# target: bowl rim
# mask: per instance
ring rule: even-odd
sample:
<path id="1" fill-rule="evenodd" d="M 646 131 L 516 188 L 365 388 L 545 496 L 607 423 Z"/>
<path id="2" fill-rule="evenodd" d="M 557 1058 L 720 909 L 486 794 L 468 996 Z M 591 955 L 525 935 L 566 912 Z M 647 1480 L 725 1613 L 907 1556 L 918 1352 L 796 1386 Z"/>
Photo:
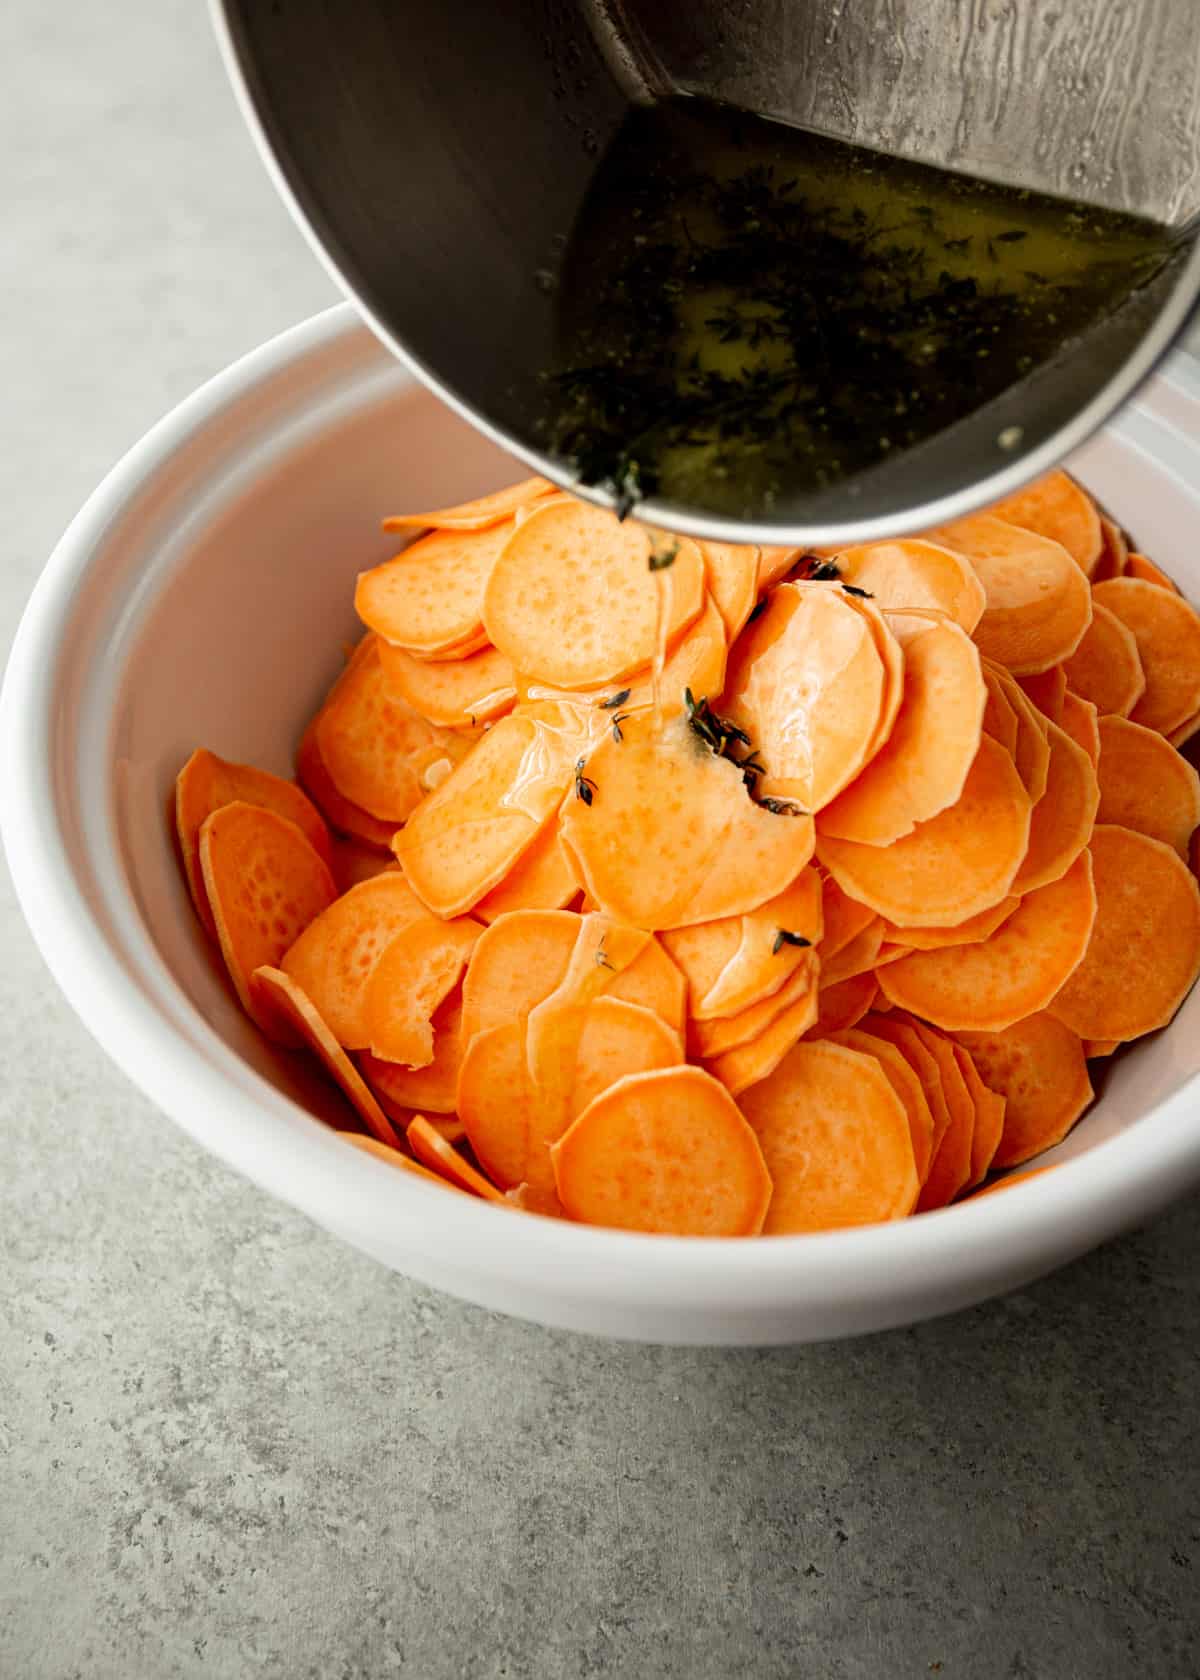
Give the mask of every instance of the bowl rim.
<path id="1" fill-rule="evenodd" d="M 72 607 L 117 517 L 223 410 L 298 365 L 366 332 L 349 305 L 340 304 L 276 336 L 217 374 L 155 424 L 113 467 L 71 522 L 35 585 L 13 643 L 0 697 L 0 774 L 7 792 L 0 827 L 18 899 L 44 960 L 77 1015 L 117 1066 L 165 1114 L 238 1171 L 364 1247 L 387 1250 L 401 1223 L 411 1244 L 431 1262 L 453 1269 L 482 1264 L 514 1285 L 542 1288 L 548 1276 L 581 1299 L 616 1300 L 635 1288 L 637 1302 L 712 1310 L 928 1297 L 954 1284 L 985 1287 L 1000 1255 L 1019 1256 L 1028 1277 L 1145 1217 L 1200 1178 L 1200 1127 L 1186 1123 L 1196 1107 L 1186 1083 L 1125 1130 L 1007 1193 L 898 1222 L 837 1231 L 753 1239 L 681 1238 L 595 1228 L 535 1217 L 508 1218 L 508 1210 L 429 1186 L 353 1149 L 241 1059 L 173 982 L 177 996 L 157 996 L 148 983 L 154 969 L 167 972 L 147 929 L 142 931 L 151 961 L 103 923 L 89 901 L 60 823 L 59 738 L 62 662 Z M 1166 384 L 1195 396 L 1200 380 L 1167 374 Z M 114 848 L 111 835 L 88 841 Z"/>

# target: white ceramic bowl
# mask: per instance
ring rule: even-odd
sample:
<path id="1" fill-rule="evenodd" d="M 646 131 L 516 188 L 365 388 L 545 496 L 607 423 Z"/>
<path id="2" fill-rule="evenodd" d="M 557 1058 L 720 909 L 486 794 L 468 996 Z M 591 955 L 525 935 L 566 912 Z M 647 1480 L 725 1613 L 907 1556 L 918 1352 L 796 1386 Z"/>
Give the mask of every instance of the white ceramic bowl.
<path id="1" fill-rule="evenodd" d="M 343 306 L 283 335 L 219 376 L 155 427 L 110 474 L 71 526 L 38 582 L 13 650 L 0 705 L 4 839 L 20 899 L 41 950 L 72 1005 L 109 1055 L 174 1121 L 240 1172 L 385 1264 L 464 1298 L 553 1325 L 664 1342 L 771 1343 L 845 1336 L 943 1313 L 1028 1281 L 1149 1215 L 1200 1178 L 1200 990 L 1169 1028 L 1114 1065 L 1100 1104 L 1053 1155 L 1068 1165 L 998 1196 L 891 1225 L 820 1235 L 736 1242 L 643 1237 L 521 1216 L 426 1186 L 348 1147 L 312 1115 L 336 1115 L 337 1100 L 297 1055 L 274 1051 L 243 1020 L 191 913 L 169 837 L 167 812 L 174 773 L 195 744 L 288 774 L 298 730 L 340 664 L 342 642 L 353 634 L 352 577 L 391 548 L 377 522 L 389 510 L 450 502 L 505 482 L 514 465 L 410 380 Z M 1179 361 L 1073 463 L 1152 555 L 1200 595 L 1200 379 Z"/>

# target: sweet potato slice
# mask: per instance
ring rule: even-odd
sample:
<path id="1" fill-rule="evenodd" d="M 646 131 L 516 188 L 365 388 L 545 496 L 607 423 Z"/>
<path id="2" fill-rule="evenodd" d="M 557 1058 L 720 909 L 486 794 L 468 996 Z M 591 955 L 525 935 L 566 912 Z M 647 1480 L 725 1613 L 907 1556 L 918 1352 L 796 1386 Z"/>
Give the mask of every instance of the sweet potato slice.
<path id="1" fill-rule="evenodd" d="M 539 1189 L 528 1184 L 521 1184 L 506 1191 L 504 1199 L 509 1206 L 541 1217 L 563 1219 L 567 1217 L 558 1198 L 556 1189 Z"/>
<path id="2" fill-rule="evenodd" d="M 1066 688 L 1065 666 L 1057 664 L 1049 667 L 1046 671 L 1018 679 L 1022 689 L 1030 700 L 1048 721 L 1054 723 L 1060 723 Z"/>
<path id="3" fill-rule="evenodd" d="M 778 990 L 805 960 L 804 951 L 819 945 L 823 924 L 821 880 L 814 869 L 806 867 L 784 891 L 766 904 L 746 914 L 664 934 L 662 939 L 668 953 L 682 970 L 688 982 L 690 1012 L 697 1021 L 732 1016 L 755 1005 Z"/>
<path id="4" fill-rule="evenodd" d="M 1174 748 L 1180 749 L 1192 739 L 1200 728 L 1200 711 L 1173 730 L 1165 737 Z"/>
<path id="5" fill-rule="evenodd" d="M 723 1086 L 701 1069 L 686 1066 L 625 1077 L 592 1102 L 551 1150 L 558 1193 L 567 1216 L 588 1224 L 677 1235 L 748 1236 L 760 1232 L 771 1195 L 771 1183 L 756 1136 Z"/>
<path id="6" fill-rule="evenodd" d="M 296 784 L 254 767 L 227 761 L 204 749 L 196 749 L 180 771 L 175 782 L 175 812 L 176 830 L 187 884 L 197 913 L 214 940 L 217 935 L 205 892 L 199 853 L 199 833 L 204 820 L 223 805 L 238 801 L 270 810 L 294 823 L 331 870 L 333 857 L 329 832 L 320 813 Z"/>
<path id="7" fill-rule="evenodd" d="M 456 1187 L 485 1200 L 503 1204 L 506 1198 L 486 1177 L 446 1140 L 425 1116 L 416 1115 L 406 1130 L 406 1141 L 416 1160 L 437 1175 Z"/>
<path id="8" fill-rule="evenodd" d="M 452 1184 L 442 1175 L 431 1172 L 428 1168 L 392 1147 L 371 1136 L 341 1131 L 340 1136 L 348 1143 L 393 1167 L 437 1185 L 443 1189 L 458 1191 L 458 1186 Z"/>
<path id="9" fill-rule="evenodd" d="M 723 706 L 754 743 L 766 768 L 760 788 L 767 796 L 796 801 L 804 811 L 815 812 L 832 800 L 862 768 L 874 743 L 885 702 L 886 670 L 869 616 L 834 583 L 781 584 L 771 595 L 765 612 L 742 634 L 730 656 Z"/>
<path id="10" fill-rule="evenodd" d="M 373 968 L 366 988 L 365 1011 L 370 1047 L 376 1057 L 415 1068 L 428 1066 L 434 1058 L 433 1016 L 458 983 L 483 926 L 466 917 L 445 923 L 431 915 L 410 922 L 391 939 Z"/>
<path id="11" fill-rule="evenodd" d="M 428 908 L 445 918 L 465 912 L 499 884 L 541 833 L 572 784 L 571 744 L 539 719 L 516 712 L 498 721 L 477 743 L 467 758 L 426 798 L 395 838 L 393 849 L 413 887 Z"/>
<path id="12" fill-rule="evenodd" d="M 410 528 L 467 531 L 480 530 L 507 520 L 542 497 L 554 493 L 555 487 L 546 479 L 535 476 L 458 505 L 419 513 L 391 516 L 382 521 L 384 531 L 394 531 Z"/>
<path id="13" fill-rule="evenodd" d="M 957 1038 L 970 1056 L 985 1086 L 1005 1097 L 1003 1132 L 991 1163 L 993 1168 L 1011 1167 L 1061 1142 L 1094 1097 L 1079 1037 L 1046 1012 L 1037 1012 L 999 1032 L 961 1032 Z"/>
<path id="14" fill-rule="evenodd" d="M 819 989 L 817 1004 L 817 1016 L 810 1035 L 819 1038 L 833 1032 L 855 1026 L 877 1005 L 878 985 L 873 971 L 865 971 Z"/>
<path id="15" fill-rule="evenodd" d="M 1100 926 L 1090 856 L 1085 850 L 1061 879 L 1029 893 L 1000 929 L 981 943 L 915 953 L 878 971 L 880 987 L 892 1003 L 946 1030 L 1000 1030 L 1050 1004 L 1085 958 L 1094 925 Z"/>
<path id="16" fill-rule="evenodd" d="M 473 1150 L 491 1179 L 506 1189 L 523 1182 L 542 1190 L 555 1187 L 549 1148 L 594 1098 L 626 1075 L 679 1065 L 683 1060 L 677 1036 L 652 1011 L 609 997 L 601 997 L 567 1012 L 576 1018 L 569 1064 L 564 1068 L 565 1104 L 558 1104 L 554 1094 L 540 1087 L 530 1067 L 524 1022 L 512 1020 L 474 1035 L 464 1058 L 459 1080 L 458 1105 Z"/>
<path id="17" fill-rule="evenodd" d="M 1002 1136 L 1006 1103 L 1003 1095 L 988 1088 L 981 1078 L 970 1055 L 961 1044 L 955 1043 L 953 1049 L 960 1073 L 975 1110 L 967 1188 L 971 1189 L 981 1183 L 990 1169 Z"/>
<path id="18" fill-rule="evenodd" d="M 1088 1060 L 1106 1058 L 1120 1048 L 1121 1041 L 1114 1039 L 1095 1040 L 1089 1039 L 1083 1041 L 1084 1054 Z"/>
<path id="19" fill-rule="evenodd" d="M 802 952 L 802 960 L 780 987 L 758 1002 L 729 1017 L 691 1021 L 690 1044 L 699 1058 L 712 1059 L 756 1039 L 786 1010 L 816 990 L 818 966 L 814 952 L 807 950 Z"/>
<path id="20" fill-rule="evenodd" d="M 587 759 L 585 797 L 567 800 L 560 828 L 588 894 L 612 917 L 656 931 L 751 911 L 782 891 L 811 857 L 813 838 L 811 817 L 774 812 L 752 801 L 736 764 L 705 749 L 683 717 L 668 719 L 659 735 L 650 718 L 637 717 L 625 723 L 621 742 L 605 737 Z"/>
<path id="21" fill-rule="evenodd" d="M 1062 877 L 1087 845 L 1100 801 L 1100 789 L 1095 768 L 1083 748 L 1053 722 L 1048 723 L 1050 754 L 1046 789 L 1033 809 L 1027 853 L 1013 882 L 1013 892 L 1021 896 Z"/>
<path id="22" fill-rule="evenodd" d="M 408 817 L 427 792 L 439 784 L 470 749 L 470 738 L 432 724 L 405 703 L 388 698 L 377 641 L 353 662 L 318 715 L 315 726 L 320 758 L 339 794 L 376 818 L 396 826 Z"/>
<path id="23" fill-rule="evenodd" d="M 472 913 L 479 921 L 489 924 L 503 914 L 520 909 L 563 909 L 578 895 L 580 889 L 555 824 L 551 823 L 544 828 L 503 879 L 474 905 Z"/>
<path id="24" fill-rule="evenodd" d="M 1140 553 L 1129 553 L 1124 571 L 1126 575 L 1149 582 L 1178 593 L 1178 588 L 1174 583 L 1156 564 Z"/>
<path id="25" fill-rule="evenodd" d="M 243 1009 L 268 1033 L 272 1024 L 258 1014 L 249 979 L 259 966 L 276 966 L 287 949 L 335 898 L 336 890 L 328 867 L 294 822 L 269 809 L 242 801 L 232 801 L 209 814 L 199 830 L 199 859 L 204 888 L 222 955 Z"/>
<path id="26" fill-rule="evenodd" d="M 298 779 L 332 828 L 386 854 L 389 850 L 396 824 L 380 820 L 343 797 L 336 788 L 321 757 L 314 721 L 305 731 L 297 752 L 296 766 Z"/>
<path id="27" fill-rule="evenodd" d="M 474 531 L 436 530 L 417 540 L 393 558 L 359 575 L 355 593 L 355 608 L 362 621 L 384 639 L 422 657 L 453 656 L 486 642 L 482 613 L 485 589 L 501 552 L 516 528 L 511 519 Z"/>
<path id="28" fill-rule="evenodd" d="M 1095 600 L 1111 610 L 1134 636 L 1145 677 L 1145 689 L 1128 714 L 1133 721 L 1168 735 L 1200 710 L 1200 616 L 1182 596 L 1142 579 L 1126 575 L 1095 586 Z"/>
<path id="29" fill-rule="evenodd" d="M 874 920 L 877 913 L 869 906 L 849 896 L 831 875 L 821 872 L 823 932 L 818 950 L 822 964 L 830 962 L 851 940 Z"/>
<path id="30" fill-rule="evenodd" d="M 713 1058 L 707 1063 L 708 1069 L 734 1097 L 768 1076 L 797 1042 L 812 1029 L 817 1021 L 819 998 L 815 979 L 810 978 L 807 988 L 775 1016 L 755 1037 Z"/>
<path id="31" fill-rule="evenodd" d="M 884 924 L 884 938 L 887 943 L 900 943 L 912 950 L 935 950 L 954 945 L 979 943 L 991 936 L 1016 910 L 1020 901 L 1018 896 L 1010 895 L 991 907 L 954 926 L 894 929 L 890 924 Z"/>
<path id="32" fill-rule="evenodd" d="M 339 895 L 362 882 L 385 872 L 399 872 L 399 866 L 389 852 L 382 853 L 374 847 L 352 837 L 338 835 L 332 842 L 332 873 Z"/>
<path id="33" fill-rule="evenodd" d="M 488 580 L 482 616 L 491 639 L 528 678 L 568 688 L 589 687 L 616 680 L 651 664 L 660 622 L 660 589 L 665 607 L 661 616 L 664 638 L 673 640 L 699 615 L 705 599 L 705 565 L 699 547 L 688 538 L 669 538 L 675 556 L 668 568 L 651 572 L 649 562 L 657 538 L 633 521 L 623 523 L 606 510 L 563 497 L 547 501 L 531 513 L 514 532 Z"/>
<path id="34" fill-rule="evenodd" d="M 988 605 L 973 634 L 980 651 L 1016 675 L 1036 674 L 1069 657 L 1084 636 L 1091 616 L 1091 594 L 1086 577 L 1061 543 L 1006 522 L 990 514 L 978 514 L 941 528 L 936 539 L 968 558 L 985 590 Z"/>
<path id="35" fill-rule="evenodd" d="M 311 1000 L 339 1043 L 348 1049 L 364 1049 L 370 1044 L 371 1031 L 367 1008 L 368 989 L 373 969 L 392 939 L 413 922 L 425 918 L 427 912 L 400 873 L 389 872 L 362 883 L 328 905 L 288 946 L 274 966 L 280 966 Z"/>
<path id="36" fill-rule="evenodd" d="M 428 1066 L 414 1069 L 382 1060 L 365 1051 L 359 1057 L 361 1071 L 387 1113 L 407 1126 L 415 1110 L 425 1111 L 434 1115 L 454 1115 L 459 1075 L 465 1049 L 462 1027 L 462 1004 L 460 995 L 452 994 L 438 1009 L 433 1017 L 434 1039 L 434 1059 Z"/>
<path id="37" fill-rule="evenodd" d="M 1087 754 L 1094 768 L 1098 766 L 1100 749 L 1097 708 L 1093 703 L 1069 691 L 1064 695 L 1061 719 L 1061 727 Z"/>
<path id="38" fill-rule="evenodd" d="M 1128 545 L 1121 529 L 1111 520 L 1101 513 L 1100 519 L 1102 543 L 1100 556 L 1091 575 L 1091 582 L 1096 583 L 1111 577 L 1123 575 L 1126 568 L 1128 553 Z"/>
<path id="39" fill-rule="evenodd" d="M 986 594 L 969 561 L 960 554 L 927 540 L 915 538 L 873 542 L 837 551 L 836 561 L 842 581 L 868 590 L 880 610 L 935 609 L 962 628 L 968 636 L 974 631 L 986 607 Z"/>
<path id="40" fill-rule="evenodd" d="M 1056 469 L 990 508 L 991 515 L 1056 541 L 1064 547 L 1087 577 L 1092 577 L 1101 556 L 1104 539 L 1099 512 L 1089 494 L 1061 469 Z"/>
<path id="41" fill-rule="evenodd" d="M 1192 834 L 1200 823 L 1200 775 L 1159 733 L 1120 717 L 1103 717 L 1098 724 L 1100 744 L 1098 821 L 1144 833 L 1171 846 L 1186 863 Z"/>
<path id="42" fill-rule="evenodd" d="M 834 957 L 821 965 L 820 980 L 823 988 L 834 986 L 842 981 L 873 970 L 878 959 L 883 941 L 885 923 L 877 917 Z"/>
<path id="43" fill-rule="evenodd" d="M 1010 674 L 994 666 L 996 678 L 1004 689 L 1016 721 L 1017 737 L 1012 759 L 1031 802 L 1036 803 L 1044 793 L 1048 776 L 1050 750 L 1048 735 L 1048 722 Z"/>
<path id="44" fill-rule="evenodd" d="M 785 545 L 765 545 L 760 548 L 759 558 L 758 589 L 761 595 L 783 579 L 802 557 L 802 549 Z"/>
<path id="45" fill-rule="evenodd" d="M 758 546 L 703 541 L 699 545 L 704 562 L 708 591 L 720 615 L 729 642 L 733 641 L 747 622 L 758 598 L 760 554 Z"/>
<path id="46" fill-rule="evenodd" d="M 867 1036 L 890 1046 L 905 1059 L 920 1082 L 932 1119 L 929 1161 L 930 1166 L 952 1121 L 945 1098 L 939 1065 L 907 1017 L 901 1014 L 871 1012 L 863 1017 L 860 1030 Z M 922 1186 L 928 1177 L 928 1169 L 921 1176 Z"/>
<path id="47" fill-rule="evenodd" d="M 1082 1038 L 1127 1041 L 1167 1025 L 1200 972 L 1200 896 L 1194 876 L 1171 848 L 1159 840 L 1114 825 L 1096 824 L 1091 844 L 1098 907 L 1092 936 L 1083 959 L 1047 1006 L 1054 1016 Z"/>
<path id="48" fill-rule="evenodd" d="M 905 1057 L 892 1044 L 853 1027 L 826 1034 L 829 1041 L 870 1056 L 874 1057 L 904 1107 L 908 1121 L 918 1184 L 924 1183 L 932 1156 L 933 1118 L 919 1078 Z"/>
<path id="49" fill-rule="evenodd" d="M 1018 720 L 998 668 L 985 661 L 981 666 L 986 692 L 986 700 L 982 727 L 983 731 L 999 743 L 1015 760 L 1018 737 Z"/>
<path id="50" fill-rule="evenodd" d="M 817 842 L 818 857 L 847 893 L 868 904 L 898 928 L 908 925 L 950 925 L 986 909 L 1006 897 L 1027 848 L 1031 806 L 1011 760 L 1000 745 L 984 735 L 959 800 L 888 847 L 867 846 L 820 833 Z"/>
<path id="51" fill-rule="evenodd" d="M 434 662 L 416 659 L 403 649 L 380 640 L 378 652 L 385 690 L 390 698 L 399 700 L 434 725 L 465 730 L 495 719 L 511 710 L 517 698 L 516 678 L 510 661 L 491 645 L 465 658 Z"/>
<path id="52" fill-rule="evenodd" d="M 1098 598 L 1093 598 L 1093 618 L 1079 645 L 1063 666 L 1071 693 L 1093 703 L 1100 714 L 1127 716 L 1143 695 L 1146 682 L 1136 640 L 1131 630 Z"/>
<path id="53" fill-rule="evenodd" d="M 820 833 L 869 845 L 887 846 L 959 800 L 979 746 L 987 695 L 976 648 L 958 625 L 946 620 L 916 635 L 905 642 L 903 695 L 890 735 L 853 782 L 818 814 L 817 826 Z"/>
<path id="54" fill-rule="evenodd" d="M 935 1062 L 948 1116 L 948 1123 L 939 1140 L 917 1200 L 915 1211 L 925 1212 L 949 1205 L 970 1181 L 975 1108 L 950 1042 L 922 1022 L 908 1017 L 906 1024 L 913 1030 Z"/>
<path id="55" fill-rule="evenodd" d="M 774 1190 L 762 1228 L 764 1235 L 819 1231 L 893 1220 L 913 1211 L 918 1185 L 907 1112 L 875 1057 L 829 1041 L 806 1041 L 796 1045 L 770 1076 L 751 1087 L 742 1100 L 743 1110 L 759 1141 Z"/>
<path id="56" fill-rule="evenodd" d="M 253 972 L 250 983 L 258 1018 L 266 1024 L 264 1030 L 280 1041 L 304 1044 L 313 1051 L 377 1140 L 387 1146 L 398 1147 L 399 1140 L 389 1120 L 309 997 L 285 972 L 270 966 L 261 966 Z"/>

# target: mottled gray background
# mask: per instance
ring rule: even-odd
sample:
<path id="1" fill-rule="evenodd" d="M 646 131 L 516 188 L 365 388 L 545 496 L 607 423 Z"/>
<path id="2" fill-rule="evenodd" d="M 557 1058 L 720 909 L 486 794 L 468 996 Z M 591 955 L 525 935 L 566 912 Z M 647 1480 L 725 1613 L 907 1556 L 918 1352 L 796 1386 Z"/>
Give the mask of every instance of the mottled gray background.
<path id="1" fill-rule="evenodd" d="M 1088 1680 L 1200 1674 L 1199 1200 L 1025 1293 L 941 1323 L 848 1345 L 765 1353 L 650 1350 L 584 1341 L 495 1318 L 408 1285 L 266 1201 L 201 1154 L 132 1092 L 67 1013 L 31 947 L 5 882 L 0 900 L 0 1668 L 2 1680 L 172 1680 L 177 1677 L 539 1676 L 803 1677 Z M 103 472 L 152 420 L 230 358 L 330 300 L 330 290 L 276 202 L 234 114 L 198 0 L 132 0 L 98 8 L 6 0 L 0 8 L 0 509 L 0 647 L 60 529 Z"/>

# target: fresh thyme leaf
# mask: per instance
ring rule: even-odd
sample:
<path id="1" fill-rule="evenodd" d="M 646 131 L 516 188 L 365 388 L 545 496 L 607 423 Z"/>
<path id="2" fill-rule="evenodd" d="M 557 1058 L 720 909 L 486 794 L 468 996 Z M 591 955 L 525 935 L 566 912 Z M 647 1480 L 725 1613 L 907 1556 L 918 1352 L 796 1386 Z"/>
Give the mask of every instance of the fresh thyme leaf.
<path id="1" fill-rule="evenodd" d="M 773 814 L 794 817 L 800 817 L 809 814 L 794 802 L 770 797 L 766 797 L 759 801 L 763 808 Z"/>
<path id="2" fill-rule="evenodd" d="M 668 569 L 673 565 L 679 551 L 679 542 L 675 542 L 662 549 L 651 550 L 648 560 L 648 567 L 651 574 Z"/>
<path id="3" fill-rule="evenodd" d="M 576 795 L 587 807 L 592 805 L 596 786 L 595 782 L 584 774 L 586 760 L 581 756 L 576 762 L 574 770 L 574 790 Z"/>
<path id="4" fill-rule="evenodd" d="M 611 726 L 613 738 L 619 745 L 624 739 L 621 724 L 628 719 L 631 714 L 627 712 L 619 712 L 613 715 Z"/>
<path id="5" fill-rule="evenodd" d="M 832 581 L 840 578 L 840 570 L 835 560 L 806 552 L 795 564 L 788 575 L 803 581 Z"/>
<path id="6" fill-rule="evenodd" d="M 875 599 L 873 593 L 855 585 L 843 583 L 842 585 L 843 591 L 855 597 L 870 599 Z"/>
<path id="7" fill-rule="evenodd" d="M 604 938 L 602 937 L 594 954 L 594 962 L 596 966 L 610 970 L 614 970 L 614 965 L 610 960 L 605 950 L 604 942 Z"/>
<path id="8" fill-rule="evenodd" d="M 623 705 L 630 698 L 631 690 L 628 686 L 596 704 L 602 709 L 615 710 Z"/>
<path id="9" fill-rule="evenodd" d="M 777 954 L 786 946 L 809 948 L 812 943 L 809 939 L 791 930 L 778 928 L 772 946 L 772 953 Z"/>

